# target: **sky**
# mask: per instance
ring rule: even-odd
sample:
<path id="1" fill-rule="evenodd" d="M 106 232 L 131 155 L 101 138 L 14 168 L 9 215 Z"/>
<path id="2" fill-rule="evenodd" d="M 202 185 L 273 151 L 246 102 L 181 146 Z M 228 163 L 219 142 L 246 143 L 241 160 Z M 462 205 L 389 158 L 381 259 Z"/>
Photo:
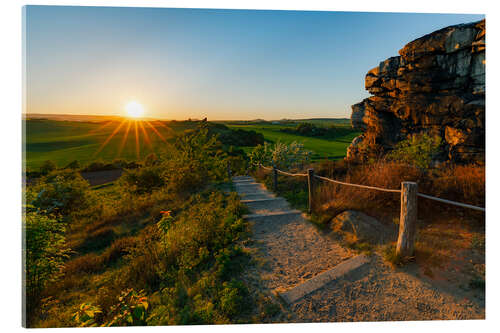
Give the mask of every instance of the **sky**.
<path id="1" fill-rule="evenodd" d="M 450 25 L 481 20 L 484 15 L 394 13 L 229 10 L 58 6 L 27 6 L 25 11 L 26 109 L 28 113 L 125 115 L 125 106 L 131 101 L 136 101 L 144 107 L 146 117 L 165 119 L 207 118 L 211 120 L 233 120 L 299 118 L 349 118 L 351 113 L 350 106 L 369 96 L 364 89 L 364 74 L 388 57 L 395 56 L 405 44 L 428 33 Z"/>

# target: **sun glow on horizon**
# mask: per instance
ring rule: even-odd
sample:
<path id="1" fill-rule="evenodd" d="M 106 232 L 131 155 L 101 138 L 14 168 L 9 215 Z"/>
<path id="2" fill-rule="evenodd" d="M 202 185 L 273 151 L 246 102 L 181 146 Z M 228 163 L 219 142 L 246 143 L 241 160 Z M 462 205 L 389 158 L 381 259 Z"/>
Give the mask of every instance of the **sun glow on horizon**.
<path id="1" fill-rule="evenodd" d="M 128 117 L 133 118 L 138 118 L 142 117 L 144 113 L 144 109 L 142 105 L 139 103 L 135 101 L 131 101 L 125 105 L 125 110 L 127 113 Z"/>

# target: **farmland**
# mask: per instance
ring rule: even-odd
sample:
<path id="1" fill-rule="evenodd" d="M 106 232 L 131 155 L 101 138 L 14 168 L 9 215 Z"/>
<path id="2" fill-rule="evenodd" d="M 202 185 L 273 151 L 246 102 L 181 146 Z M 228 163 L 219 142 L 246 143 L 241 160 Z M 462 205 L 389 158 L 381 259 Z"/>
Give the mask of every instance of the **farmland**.
<path id="1" fill-rule="evenodd" d="M 133 160 L 142 159 L 152 152 L 157 152 L 162 146 L 163 140 L 172 141 L 175 135 L 194 127 L 197 122 L 183 121 L 160 121 L 138 122 L 132 121 L 123 123 L 118 119 L 99 121 L 61 121 L 45 119 L 29 119 L 25 121 L 26 127 L 25 149 L 26 153 L 26 166 L 28 170 L 39 168 L 45 160 L 53 160 L 57 166 L 63 167 L 75 159 L 83 166 L 98 159 L 108 163 L 115 159 Z M 284 143 L 298 142 L 303 143 L 305 148 L 313 152 L 312 159 L 339 159 L 345 156 L 347 146 L 358 133 L 354 132 L 332 139 L 302 136 L 283 132 L 282 128 L 294 128 L 299 122 L 306 122 L 321 126 L 332 125 L 350 127 L 346 120 L 312 120 L 269 122 L 219 122 L 235 130 L 239 129 L 263 133 L 265 141 L 272 142 L 280 141 Z M 242 147 L 247 151 L 252 147 Z"/>
<path id="2" fill-rule="evenodd" d="M 315 137 L 310 137 L 283 132 L 282 129 L 289 128 L 294 128 L 298 123 L 303 122 L 311 123 L 317 126 L 322 126 L 333 125 L 350 128 L 350 123 L 342 122 L 337 122 L 333 119 L 329 120 L 313 120 L 293 121 L 274 123 L 269 122 L 255 123 L 234 123 L 236 122 L 226 123 L 229 127 L 235 129 L 252 130 L 263 134 L 266 140 L 272 143 L 279 141 L 288 144 L 295 141 L 303 144 L 305 149 L 312 151 L 312 160 L 326 159 L 330 159 L 334 160 L 343 158 L 346 153 L 346 149 L 359 132 L 352 131 L 348 134 L 330 139 Z"/>
<path id="3" fill-rule="evenodd" d="M 26 136 L 25 140 L 26 160 L 26 168 L 31 169 L 36 169 L 46 160 L 53 160 L 60 168 L 74 160 L 78 160 L 83 165 L 98 159 L 105 161 L 111 161 L 116 158 L 121 158 L 127 160 L 135 160 L 161 148 L 162 139 L 149 125 L 138 122 L 137 129 L 138 144 L 136 147 L 136 131 L 135 122 L 124 123 L 106 145 L 99 151 L 101 146 L 120 125 L 121 121 L 84 122 L 74 121 L 34 120 L 26 120 Z M 161 122 L 149 122 L 160 134 L 167 141 L 172 139 L 174 134 L 182 132 L 190 126 L 184 123 L 169 123 L 168 128 Z M 146 130 L 147 136 L 145 136 L 142 127 Z M 140 148 L 137 153 L 137 146 Z"/>

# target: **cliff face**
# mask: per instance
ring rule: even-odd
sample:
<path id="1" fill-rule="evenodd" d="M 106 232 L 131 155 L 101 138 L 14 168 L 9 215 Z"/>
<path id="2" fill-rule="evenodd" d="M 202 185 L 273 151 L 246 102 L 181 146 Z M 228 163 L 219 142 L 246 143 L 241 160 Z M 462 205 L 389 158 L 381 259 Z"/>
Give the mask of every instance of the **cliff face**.
<path id="1" fill-rule="evenodd" d="M 484 160 L 485 148 L 485 20 L 448 27 L 422 37 L 409 43 L 399 51 L 399 56 L 389 58 L 368 72 L 365 79 L 365 88 L 373 95 L 352 107 L 351 125 L 364 133 L 352 141 L 347 153 L 347 160 L 362 160 L 372 153 L 388 152 L 397 142 L 406 139 L 410 134 L 423 132 L 433 135 L 438 135 L 442 138 L 443 150 L 439 159 L 461 162 Z"/>

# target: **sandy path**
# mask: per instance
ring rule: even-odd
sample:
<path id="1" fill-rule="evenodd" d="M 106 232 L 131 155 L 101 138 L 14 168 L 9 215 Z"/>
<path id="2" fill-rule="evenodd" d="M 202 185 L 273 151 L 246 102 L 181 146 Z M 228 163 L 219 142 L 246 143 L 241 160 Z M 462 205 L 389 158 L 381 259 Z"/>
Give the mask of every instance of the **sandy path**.
<path id="1" fill-rule="evenodd" d="M 418 277 L 408 268 L 395 270 L 375 254 L 369 263 L 334 281 L 291 304 L 283 307 L 284 314 L 276 317 L 276 321 L 297 322 L 377 321 L 449 319 L 481 319 L 485 316 L 484 299 L 478 299 L 454 289 L 453 294 Z M 253 244 L 249 246 L 259 264 L 247 270 L 248 282 L 259 291 L 269 294 L 274 292 L 287 290 L 319 274 L 356 255 L 354 252 L 341 246 L 327 233 L 320 230 L 304 218 L 299 212 L 292 210 L 283 198 L 277 198 L 250 177 L 235 177 L 234 184 L 244 203 L 249 207 L 251 214 L 247 217 L 252 227 L 253 237 Z"/>

